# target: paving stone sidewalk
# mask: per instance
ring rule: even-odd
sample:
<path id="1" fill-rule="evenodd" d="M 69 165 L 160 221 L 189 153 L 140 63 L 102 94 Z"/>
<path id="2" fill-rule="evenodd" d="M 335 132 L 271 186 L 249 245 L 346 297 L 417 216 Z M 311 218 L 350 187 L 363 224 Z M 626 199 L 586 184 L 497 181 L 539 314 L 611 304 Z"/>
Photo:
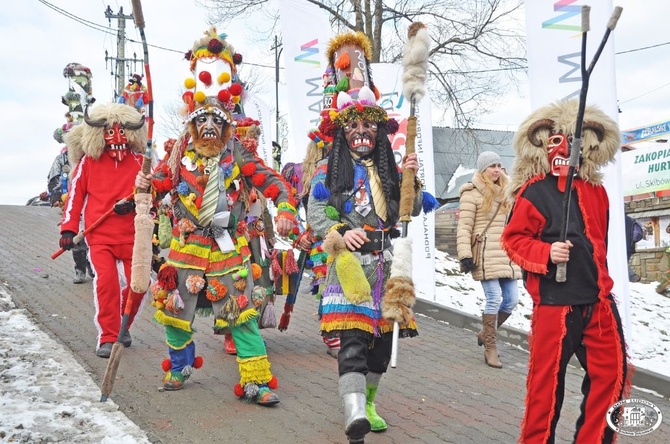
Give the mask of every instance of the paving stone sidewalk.
<path id="1" fill-rule="evenodd" d="M 326 348 L 318 334 L 317 303 L 304 286 L 298 298 L 288 331 L 262 330 L 274 372 L 279 381 L 280 404 L 271 409 L 239 401 L 232 392 L 237 379 L 236 358 L 223 353 L 223 337 L 213 335 L 210 326 L 213 318 L 198 318 L 195 322 L 197 351 L 204 359 L 204 366 L 195 372 L 182 391 L 166 392 L 161 389 L 163 372 L 160 365 L 167 353 L 162 326 L 152 321 L 153 308 L 147 300 L 132 329 L 133 345 L 124 351 L 111 397 L 126 415 L 143 429 L 154 443 L 347 443 L 342 428 L 342 408 L 338 397 L 336 360 L 326 353 Z M 417 314 L 420 337 L 400 341 L 398 365 L 383 378 L 377 400 L 377 410 L 389 423 L 388 431 L 380 434 L 368 434 L 367 444 L 398 443 L 513 443 L 517 440 L 524 404 L 527 352 L 517 345 L 500 344 L 499 348 L 503 369 L 491 369 L 483 363 L 483 348 L 477 347 L 474 331 L 439 320 L 450 316 L 436 315 L 434 306 Z M 60 210 L 43 207 L 0 206 L 0 220 L 5 231 L 0 239 L 0 279 L 9 289 L 19 307 L 27 309 L 41 328 L 72 351 L 76 360 L 100 383 L 108 361 L 95 356 L 96 331 L 93 322 L 92 282 L 76 285 L 72 283 L 73 265 L 71 253 L 52 261 L 50 256 L 58 247 Z M 571 367 L 568 375 L 563 414 L 558 426 L 558 442 L 570 443 L 581 399 L 580 387 L 583 371 Z M 665 416 L 659 430 L 642 437 L 620 437 L 618 443 L 653 443 L 670 442 L 670 401 L 635 388 L 631 397 L 647 399 L 659 407 Z M 283 308 L 284 297 L 278 297 L 277 308 Z"/>

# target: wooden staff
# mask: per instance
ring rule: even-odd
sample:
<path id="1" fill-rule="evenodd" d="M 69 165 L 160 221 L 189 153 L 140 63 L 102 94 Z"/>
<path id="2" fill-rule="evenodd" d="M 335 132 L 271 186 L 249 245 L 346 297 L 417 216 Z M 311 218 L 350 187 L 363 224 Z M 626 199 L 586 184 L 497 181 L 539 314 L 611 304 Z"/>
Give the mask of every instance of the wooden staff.
<path id="1" fill-rule="evenodd" d="M 391 360 L 390 364 L 392 368 L 396 368 L 399 331 L 399 323 L 409 324 L 413 317 L 412 307 L 415 301 L 414 287 L 411 275 L 412 242 L 408 237 L 408 225 L 410 221 L 415 199 L 415 172 L 411 170 L 404 170 L 402 174 L 401 192 L 399 210 L 399 220 L 401 224 L 401 238 L 394 244 L 394 256 L 391 267 L 391 274 L 386 286 L 382 314 L 385 318 L 394 320 Z M 415 144 L 417 123 L 416 112 L 416 106 L 425 93 L 425 84 L 430 42 L 426 27 L 422 22 L 413 22 L 408 29 L 408 39 L 403 50 L 403 96 L 410 99 L 410 115 L 408 119 L 405 155 L 415 153 Z"/>
<path id="2" fill-rule="evenodd" d="M 101 389 L 101 402 L 105 402 L 111 392 L 120 362 L 123 348 L 122 338 L 127 333 L 130 315 L 135 300 L 140 301 L 148 287 L 150 280 L 152 253 L 152 242 L 154 223 L 150 213 L 152 202 L 152 196 L 148 189 L 137 189 L 135 196 L 136 207 L 135 226 L 135 237 L 134 241 L 129 292 L 117 339 L 113 346 L 105 373 L 103 377 Z M 144 31 L 145 24 L 140 0 L 132 0 L 133 12 L 135 25 L 139 29 L 142 41 L 144 54 L 144 66 L 146 75 L 148 115 L 146 119 L 148 127 L 147 136 L 147 143 L 142 166 L 142 173 L 151 174 L 152 152 L 153 115 L 153 96 L 148 54 L 148 46 Z"/>
<path id="3" fill-rule="evenodd" d="M 581 29 L 582 33 L 581 50 L 581 72 L 582 80 L 575 131 L 573 137 L 570 147 L 569 166 L 562 206 L 562 214 L 561 227 L 559 241 L 565 242 L 567 238 L 567 232 L 569 220 L 569 210 L 572 192 L 573 177 L 577 168 L 582 148 L 582 132 L 585 109 L 590 76 L 602 52 L 610 34 L 614 29 L 620 16 L 622 11 L 622 7 L 616 7 L 613 12 L 609 20 L 605 33 L 595 54 L 588 68 L 586 66 L 586 49 L 587 33 L 590 27 L 590 6 L 583 5 L 581 10 L 582 20 Z M 557 263 L 556 282 L 565 282 L 567 278 L 567 262 Z"/>

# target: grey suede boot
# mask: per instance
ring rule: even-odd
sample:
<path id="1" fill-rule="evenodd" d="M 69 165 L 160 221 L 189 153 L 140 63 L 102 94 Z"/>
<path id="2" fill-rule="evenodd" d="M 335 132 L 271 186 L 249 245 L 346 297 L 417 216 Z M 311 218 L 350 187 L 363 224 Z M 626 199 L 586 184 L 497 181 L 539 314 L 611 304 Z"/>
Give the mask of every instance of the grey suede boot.
<path id="1" fill-rule="evenodd" d="M 345 432 L 350 444 L 363 444 L 365 435 L 370 431 L 370 423 L 366 414 L 366 378 L 364 374 L 353 372 L 340 376 L 339 381 L 339 393 L 343 403 Z"/>

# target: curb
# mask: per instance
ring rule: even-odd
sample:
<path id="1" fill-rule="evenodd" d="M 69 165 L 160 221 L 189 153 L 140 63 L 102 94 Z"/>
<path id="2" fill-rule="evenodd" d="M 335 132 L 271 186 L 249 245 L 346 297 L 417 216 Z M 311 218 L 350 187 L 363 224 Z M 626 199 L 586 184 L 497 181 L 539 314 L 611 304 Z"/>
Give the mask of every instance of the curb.
<path id="1" fill-rule="evenodd" d="M 428 301 L 417 298 L 414 310 L 417 313 L 436 320 L 445 322 L 453 326 L 477 332 L 482 328 L 481 319 L 470 314 L 466 313 Z M 649 370 L 636 368 L 633 374 L 632 383 L 637 387 L 653 391 L 661 395 L 665 398 L 670 398 L 670 378 L 664 375 Z M 499 338 L 503 341 L 528 351 L 528 334 L 524 331 L 516 328 L 503 326 L 498 330 Z M 581 368 L 579 363 L 573 356 L 572 363 L 576 368 Z"/>

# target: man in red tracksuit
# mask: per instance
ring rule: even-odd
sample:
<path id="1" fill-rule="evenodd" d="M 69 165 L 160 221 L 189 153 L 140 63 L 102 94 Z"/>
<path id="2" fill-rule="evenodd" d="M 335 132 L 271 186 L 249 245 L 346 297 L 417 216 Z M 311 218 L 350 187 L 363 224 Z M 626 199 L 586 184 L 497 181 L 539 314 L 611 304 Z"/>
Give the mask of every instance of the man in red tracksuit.
<path id="1" fill-rule="evenodd" d="M 134 237 L 134 203 L 131 199 L 136 175 L 141 169 L 146 142 L 146 128 L 143 117 L 133 108 L 127 105 L 111 103 L 96 106 L 89 115 L 85 113 L 85 123 L 75 127 L 66 135 L 71 165 L 76 165 L 72 173 L 69 194 L 63 210 L 60 245 L 64 249 L 68 250 L 74 247 L 74 238 L 80 226 L 80 218 L 82 214 L 85 231 L 98 221 L 101 222 L 85 236 L 90 250 L 89 257 L 95 276 L 93 285 L 95 309 L 94 321 L 98 331 L 96 355 L 108 359 L 113 344 L 117 339 L 124 310 L 129 298 L 130 288 L 128 284 L 121 288 L 122 279 L 116 264 L 121 264 L 126 284 L 131 281 L 131 266 Z M 131 323 L 138 310 L 141 300 L 134 298 L 130 319 Z M 132 338 L 127 331 L 122 340 L 125 347 L 131 346 Z M 115 210 L 109 216 L 104 216 L 110 209 Z"/>
<path id="2" fill-rule="evenodd" d="M 613 442 L 616 433 L 606 424 L 606 416 L 610 407 L 622 398 L 627 387 L 628 368 L 622 326 L 612 290 L 613 282 L 607 267 L 607 239 L 609 216 L 609 200 L 598 168 L 612 160 L 619 147 L 619 133 L 615 122 L 595 107 L 587 107 L 584 119 L 584 146 L 570 201 L 566 241 L 560 241 L 561 226 L 564 222 L 562 209 L 568 170 L 568 144 L 574 133 L 577 110 L 577 100 L 556 103 L 537 110 L 520 127 L 514 141 L 516 160 L 512 180 L 512 189 L 516 192 L 514 208 L 501 239 L 502 245 L 512 260 L 523 268 L 525 285 L 534 302 L 529 340 L 530 354 L 528 368 L 526 406 L 520 438 L 521 443 L 553 443 L 563 401 L 566 369 L 571 356 L 576 355 L 585 372 L 582 388 L 584 396 L 573 442 L 588 444 Z M 567 281 L 556 282 L 556 270 L 559 263 L 567 264 Z"/>

